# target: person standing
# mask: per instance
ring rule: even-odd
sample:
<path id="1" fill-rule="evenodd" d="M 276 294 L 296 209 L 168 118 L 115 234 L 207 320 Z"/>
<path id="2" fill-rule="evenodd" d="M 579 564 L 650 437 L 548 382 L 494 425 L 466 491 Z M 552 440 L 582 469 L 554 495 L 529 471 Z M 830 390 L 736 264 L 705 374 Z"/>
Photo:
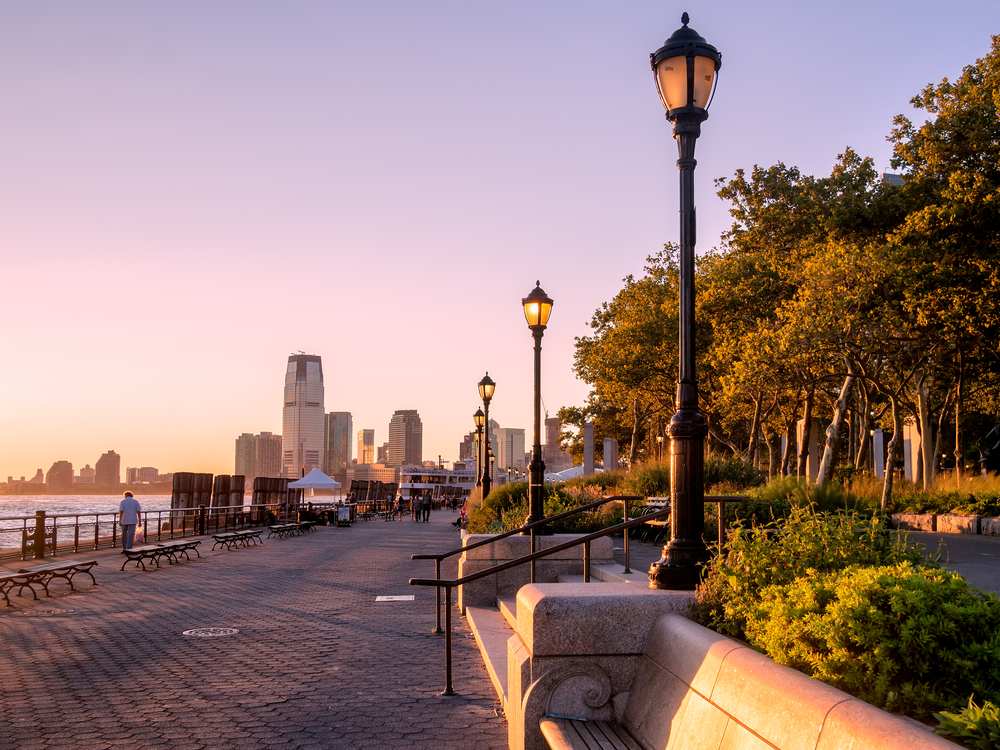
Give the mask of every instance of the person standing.
<path id="1" fill-rule="evenodd" d="M 429 521 L 430 514 L 432 501 L 430 495 L 426 494 L 422 498 L 422 519 L 425 523 Z"/>
<path id="2" fill-rule="evenodd" d="M 138 501 L 134 497 L 132 491 L 126 491 L 119 507 L 119 523 L 122 529 L 122 546 L 123 550 L 127 550 L 132 549 L 136 528 L 140 520 L 141 507 Z"/>

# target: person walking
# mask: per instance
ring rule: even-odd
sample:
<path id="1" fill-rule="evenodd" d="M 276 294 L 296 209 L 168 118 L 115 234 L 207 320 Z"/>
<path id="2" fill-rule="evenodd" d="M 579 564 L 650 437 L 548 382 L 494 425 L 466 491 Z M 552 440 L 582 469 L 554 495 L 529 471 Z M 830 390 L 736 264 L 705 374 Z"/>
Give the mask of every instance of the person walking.
<path id="1" fill-rule="evenodd" d="M 432 501 L 430 495 L 424 495 L 422 498 L 422 503 L 421 507 L 422 513 L 422 519 L 425 523 L 429 521 L 430 514 Z"/>
<path id="2" fill-rule="evenodd" d="M 122 529 L 122 549 L 127 550 L 132 549 L 135 535 L 136 528 L 140 520 L 141 507 L 131 491 L 126 491 L 120 504 L 119 511 L 119 523 Z"/>

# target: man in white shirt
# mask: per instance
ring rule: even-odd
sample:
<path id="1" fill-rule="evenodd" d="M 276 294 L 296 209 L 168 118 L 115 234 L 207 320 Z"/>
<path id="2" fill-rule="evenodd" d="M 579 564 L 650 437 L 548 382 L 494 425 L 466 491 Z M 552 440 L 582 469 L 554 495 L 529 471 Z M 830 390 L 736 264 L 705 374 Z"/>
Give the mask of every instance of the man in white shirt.
<path id="1" fill-rule="evenodd" d="M 132 548 L 136 528 L 139 522 L 139 515 L 141 512 L 141 506 L 130 491 L 126 491 L 120 504 L 119 513 L 119 523 L 122 529 L 122 547 L 124 551 Z"/>

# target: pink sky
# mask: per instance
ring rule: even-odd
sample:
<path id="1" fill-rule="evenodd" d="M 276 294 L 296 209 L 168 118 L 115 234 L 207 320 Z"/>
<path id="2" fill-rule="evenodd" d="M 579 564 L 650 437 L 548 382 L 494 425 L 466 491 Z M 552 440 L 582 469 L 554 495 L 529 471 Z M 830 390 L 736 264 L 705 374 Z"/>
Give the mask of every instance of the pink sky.
<path id="1" fill-rule="evenodd" d="M 823 175 L 848 144 L 887 169 L 891 120 L 925 84 L 951 77 L 989 49 L 991 33 L 1000 33 L 1000 3 L 958 0 L 946 7 L 928 2 L 573 2 L 177 2 L 45 2 L 0 4 L 0 254 L 2 260 L 0 395 L 0 482 L 69 459 L 77 470 L 114 448 L 125 466 L 155 465 L 162 471 L 233 471 L 234 438 L 242 432 L 280 431 L 283 372 L 288 354 L 301 350 L 324 357 L 327 409 L 352 411 L 355 429 L 374 428 L 380 445 L 395 409 L 418 408 L 424 423 L 424 458 L 452 459 L 478 405 L 477 383 L 487 369 L 498 384 L 491 415 L 507 427 L 531 429 L 532 343 L 519 303 L 538 279 L 556 303 L 543 343 L 543 396 L 549 411 L 584 401 L 588 389 L 572 375 L 574 337 L 587 334 L 590 316 L 662 243 L 678 239 L 676 151 L 646 61 L 689 10 L 692 26 L 724 54 L 719 90 L 698 146 L 699 249 L 711 248 L 728 224 L 727 207 L 714 196 L 711 179 L 780 160 Z"/>

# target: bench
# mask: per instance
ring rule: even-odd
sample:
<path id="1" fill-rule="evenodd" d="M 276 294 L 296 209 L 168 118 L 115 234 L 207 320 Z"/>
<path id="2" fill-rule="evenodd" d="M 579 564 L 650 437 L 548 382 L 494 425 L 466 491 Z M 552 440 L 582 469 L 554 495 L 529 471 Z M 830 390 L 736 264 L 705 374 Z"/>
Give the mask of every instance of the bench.
<path id="1" fill-rule="evenodd" d="M 741 643 L 715 633 L 677 614 L 657 618 L 629 691 L 616 697 L 622 701 L 612 701 L 609 677 L 597 665 L 575 662 L 562 670 L 554 669 L 539 679 L 525 698 L 525 703 L 541 701 L 547 710 L 537 724 L 545 743 L 553 750 L 633 750 L 682 746 L 688 750 L 716 750 L 721 747 L 759 748 L 763 750 L 874 748 L 881 750 L 953 750 L 957 747 L 916 722 L 887 713 L 817 680 L 777 663 Z"/>
<path id="2" fill-rule="evenodd" d="M 5 599 L 5 606 L 13 606 L 10 602 L 9 593 L 15 586 L 19 588 L 18 595 L 22 594 L 24 588 L 28 588 L 32 593 L 34 599 L 37 600 L 37 595 L 32 584 L 38 582 L 34 577 L 28 574 L 12 573 L 0 574 L 0 593 L 2 593 Z"/>
<path id="3" fill-rule="evenodd" d="M 637 519 L 650 514 L 670 508 L 669 498 L 649 498 L 644 505 L 629 509 L 629 518 Z M 640 539 L 644 541 L 648 540 L 654 542 L 669 529 L 670 521 L 669 517 L 662 517 L 644 522 L 644 526 L 648 527 L 647 532 L 640 534 Z"/>
<path id="4" fill-rule="evenodd" d="M 200 540 L 180 540 L 176 541 L 147 545 L 121 551 L 126 558 L 120 570 L 124 570 L 126 564 L 133 561 L 144 570 L 146 570 L 145 562 L 148 560 L 156 563 L 156 567 L 160 567 L 160 559 L 166 557 L 170 565 L 179 561 L 180 555 L 184 555 L 186 559 L 190 560 L 189 551 L 195 551 L 197 556 L 201 558 L 196 546 L 201 544 Z"/>
<path id="5" fill-rule="evenodd" d="M 55 562 L 18 570 L 18 574 L 24 574 L 30 576 L 36 582 L 40 583 L 44 588 L 46 596 L 50 596 L 48 586 L 56 577 L 65 580 L 69 585 L 71 590 L 75 590 L 72 580 L 75 575 L 82 573 L 90 576 L 93 584 L 98 585 L 91 571 L 92 568 L 99 563 L 95 560 L 71 562 Z"/>
<path id="6" fill-rule="evenodd" d="M 299 525 L 300 524 L 280 524 L 268 526 L 269 531 L 268 538 L 274 537 L 285 538 L 290 536 L 302 534 L 303 532 Z"/>
<path id="7" fill-rule="evenodd" d="M 214 544 L 212 548 L 213 552 L 217 546 L 221 545 L 227 549 L 233 549 L 241 545 L 247 547 L 251 541 L 255 545 L 264 541 L 261 538 L 262 530 L 243 530 L 241 531 L 226 532 L 213 535 Z"/>

